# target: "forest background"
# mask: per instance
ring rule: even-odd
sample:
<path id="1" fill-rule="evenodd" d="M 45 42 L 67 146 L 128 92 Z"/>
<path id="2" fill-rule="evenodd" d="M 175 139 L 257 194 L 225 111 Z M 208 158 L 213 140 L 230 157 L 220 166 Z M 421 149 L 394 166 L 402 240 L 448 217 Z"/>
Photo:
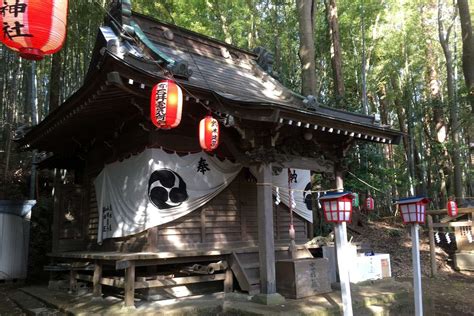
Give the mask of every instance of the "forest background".
<path id="1" fill-rule="evenodd" d="M 473 158 L 474 134 L 472 130 L 474 103 L 474 42 L 471 19 L 474 5 L 470 0 L 338 0 L 306 0 L 162 0 L 132 0 L 133 10 L 249 50 L 262 46 L 275 54 L 273 67 L 282 83 L 303 95 L 315 95 L 322 105 L 378 116 L 382 124 L 401 130 L 404 134 L 401 145 L 384 144 L 355 146 L 348 155 L 345 188 L 364 195 L 369 193 L 374 197 L 379 215 L 391 214 L 393 198 L 419 194 L 432 198 L 431 208 L 443 208 L 449 197 L 473 197 Z M 0 199 L 28 199 L 32 152 L 20 152 L 11 139 L 43 119 L 82 85 L 88 66 L 98 29 L 104 19 L 109 2 L 102 0 L 69 0 L 67 40 L 61 52 L 35 63 L 21 59 L 4 46 L 0 45 Z M 49 184 L 39 179 L 39 191 Z"/>

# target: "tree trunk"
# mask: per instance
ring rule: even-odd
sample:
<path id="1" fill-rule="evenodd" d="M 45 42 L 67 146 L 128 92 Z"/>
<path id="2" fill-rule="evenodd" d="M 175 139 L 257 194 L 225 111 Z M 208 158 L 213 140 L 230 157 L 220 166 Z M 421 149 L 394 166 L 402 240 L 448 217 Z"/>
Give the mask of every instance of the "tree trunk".
<path id="1" fill-rule="evenodd" d="M 331 45 L 330 53 L 331 55 L 331 64 L 334 83 L 334 90 L 336 102 L 337 106 L 343 100 L 345 93 L 344 81 L 343 77 L 342 66 L 342 55 L 340 43 L 340 37 L 338 20 L 336 0 L 326 0 L 326 6 L 327 16 L 329 27 L 329 33 Z"/>
<path id="2" fill-rule="evenodd" d="M 61 50 L 55 54 L 53 54 L 52 61 L 50 77 L 49 96 L 49 107 L 48 112 L 55 110 L 60 105 L 61 99 L 61 86 L 62 64 L 62 55 Z"/>
<path id="3" fill-rule="evenodd" d="M 317 86 L 316 73 L 315 58 L 314 35 L 314 20 L 314 4 L 313 0 L 297 0 L 296 2 L 298 15 L 300 44 L 299 55 L 301 63 L 302 94 L 306 96 L 309 95 L 317 96 Z"/>
<path id="4" fill-rule="evenodd" d="M 446 30 L 443 23 L 442 9 L 441 0 L 438 0 L 438 31 L 440 44 L 441 44 L 446 61 L 447 83 L 449 108 L 450 108 L 450 133 L 452 144 L 452 149 L 451 156 L 454 172 L 453 180 L 454 188 L 454 193 L 458 202 L 459 202 L 463 196 L 462 179 L 462 169 L 460 156 L 459 137 L 459 130 L 460 126 L 458 116 L 458 105 L 455 99 L 454 94 L 453 63 L 452 54 L 449 45 L 450 32 L 454 24 L 449 25 Z"/>
<path id="5" fill-rule="evenodd" d="M 395 106 L 400 129 L 403 134 L 402 138 L 405 156 L 405 161 L 407 161 L 408 169 L 408 178 L 410 190 L 410 194 L 414 194 L 414 184 L 413 186 L 414 178 L 414 167 L 413 156 L 411 155 L 409 134 L 407 120 L 407 115 L 403 103 L 400 99 L 399 95 L 401 92 L 399 83 L 396 77 L 392 77 L 391 82 L 393 89 L 396 94 L 394 101 Z"/>
<path id="6" fill-rule="evenodd" d="M 461 24 L 462 43 L 462 64 L 465 81 L 468 92 L 468 98 L 471 105 L 471 111 L 474 112 L 474 38 L 472 28 L 471 17 L 467 0 L 457 0 Z"/>

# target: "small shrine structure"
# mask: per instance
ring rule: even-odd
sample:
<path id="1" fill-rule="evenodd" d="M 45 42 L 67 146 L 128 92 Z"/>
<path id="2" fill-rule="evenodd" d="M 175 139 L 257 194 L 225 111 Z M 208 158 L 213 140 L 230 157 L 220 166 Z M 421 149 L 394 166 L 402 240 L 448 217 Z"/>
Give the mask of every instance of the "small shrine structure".
<path id="1" fill-rule="evenodd" d="M 93 282 L 94 296 L 100 296 L 102 285 L 124 288 L 125 305 L 134 305 L 134 290 L 222 280 L 226 291 L 232 290 L 234 277 L 242 291 L 267 295 L 276 293 L 275 261 L 280 259 L 313 257 L 303 245 L 312 235 L 311 188 L 308 169 L 335 180 L 334 188 L 343 190 L 342 163 L 348 149 L 359 141 L 398 145 L 402 133 L 382 124 L 373 117 L 322 106 L 311 96 L 300 96 L 284 86 L 274 77 L 271 54 L 260 47 L 251 52 L 185 29 L 131 11 L 130 1 L 114 1 L 105 23 L 99 30 L 88 72 L 81 88 L 17 142 L 25 148 L 46 153 L 46 158 L 39 163 L 40 167 L 56 170 L 54 195 L 53 249 L 50 255 L 56 262 L 93 262 L 93 274 L 71 268 L 71 287 L 78 279 Z M 163 79 L 173 79 L 183 90 L 184 101 L 180 125 L 170 130 L 157 129 L 150 120 L 150 98 L 152 87 Z M 199 144 L 198 124 L 208 113 L 217 119 L 220 126 L 220 145 L 211 153 L 203 152 Z M 303 187 L 293 187 L 295 204 L 288 203 L 287 167 Z M 178 266 L 184 271 L 199 272 L 187 275 L 168 271 Z M 274 194 L 284 203 L 275 206 Z M 294 228 L 294 237 L 289 232 L 290 223 Z M 291 254 L 288 249 L 292 241 L 294 246 Z"/>

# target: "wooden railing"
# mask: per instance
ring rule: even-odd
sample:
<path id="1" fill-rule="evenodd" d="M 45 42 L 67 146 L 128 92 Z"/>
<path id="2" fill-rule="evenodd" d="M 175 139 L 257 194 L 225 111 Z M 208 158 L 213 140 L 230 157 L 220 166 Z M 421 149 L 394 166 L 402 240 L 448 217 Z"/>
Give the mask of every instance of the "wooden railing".
<path id="1" fill-rule="evenodd" d="M 467 208 L 458 208 L 458 215 L 454 217 L 447 216 L 447 209 L 435 210 L 431 210 L 427 211 L 427 219 L 429 234 L 431 269 L 431 274 L 433 277 L 437 275 L 437 271 L 434 234 L 435 234 L 434 228 L 444 228 L 453 227 L 456 240 L 457 251 L 474 250 L 474 243 L 470 243 L 467 239 L 467 234 L 473 235 L 474 231 L 474 208 L 471 207 Z M 433 215 L 446 215 L 439 220 L 439 222 L 433 223 Z M 468 221 L 456 221 L 468 213 Z"/>

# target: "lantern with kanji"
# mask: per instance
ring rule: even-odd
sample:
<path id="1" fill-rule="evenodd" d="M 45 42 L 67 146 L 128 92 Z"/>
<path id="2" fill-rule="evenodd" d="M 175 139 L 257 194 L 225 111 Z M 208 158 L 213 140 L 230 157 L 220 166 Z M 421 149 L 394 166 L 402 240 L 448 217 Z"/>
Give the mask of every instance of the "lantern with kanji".
<path id="1" fill-rule="evenodd" d="M 458 214 L 458 207 L 456 202 L 451 200 L 449 200 L 447 204 L 447 206 L 448 216 L 453 217 L 457 216 Z"/>
<path id="2" fill-rule="evenodd" d="M 181 120 L 182 110 L 183 96 L 181 88 L 174 82 L 170 80 L 164 80 L 155 85 L 152 90 L 150 105 L 150 118 L 153 124 L 159 128 L 164 129 L 170 129 L 178 126 Z"/>
<path id="3" fill-rule="evenodd" d="M 365 201 L 365 207 L 367 211 L 373 211 L 374 209 L 374 200 L 369 194 L 367 198 Z"/>
<path id="4" fill-rule="evenodd" d="M 319 199 L 321 202 L 325 217 L 327 222 L 333 222 L 338 223 L 351 221 L 352 209 L 352 204 L 353 194 L 349 192 L 332 192 L 326 194 Z"/>
<path id="5" fill-rule="evenodd" d="M 199 128 L 199 139 L 201 148 L 206 151 L 213 151 L 218 147 L 219 143 L 219 125 L 218 121 L 214 118 L 212 116 L 208 115 L 200 121 Z"/>
<path id="6" fill-rule="evenodd" d="M 398 203 L 404 224 L 417 223 L 423 224 L 425 222 L 426 212 L 426 206 L 429 202 L 429 199 L 425 197 L 409 197 L 396 201 L 396 205 Z"/>
<path id="7" fill-rule="evenodd" d="M 65 40 L 67 19 L 68 4 L 68 0 L 2 0 L 0 3 L 0 25 L 2 29 L 0 36 L 0 41 L 13 50 L 19 52 L 21 57 L 32 60 L 40 60 L 46 55 L 55 53 L 60 50 Z"/>

